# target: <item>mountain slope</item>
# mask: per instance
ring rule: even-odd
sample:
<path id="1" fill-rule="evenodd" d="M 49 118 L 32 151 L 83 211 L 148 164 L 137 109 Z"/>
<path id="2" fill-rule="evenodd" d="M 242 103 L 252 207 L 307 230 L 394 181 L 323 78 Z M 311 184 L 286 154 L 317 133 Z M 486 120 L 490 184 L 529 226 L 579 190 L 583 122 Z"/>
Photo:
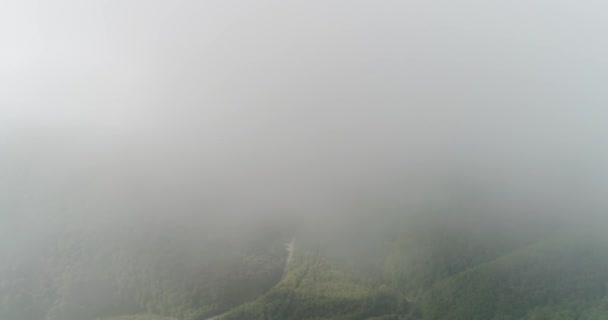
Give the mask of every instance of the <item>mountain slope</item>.
<path id="1" fill-rule="evenodd" d="M 0 320 L 87 320 L 102 317 L 147 313 L 181 319 L 201 319 L 220 313 L 254 298 L 265 292 L 280 279 L 286 257 L 284 246 L 285 239 L 279 231 L 270 228 L 247 235 L 243 229 L 239 237 L 223 235 L 221 229 L 214 232 L 203 225 L 163 224 L 154 227 L 140 223 L 111 229 L 99 228 L 92 230 L 60 233 L 35 246 L 36 250 L 20 252 L 0 257 L 4 261 L 0 266 Z"/>
<path id="2" fill-rule="evenodd" d="M 405 243 L 400 238 L 387 252 L 387 262 L 390 267 L 378 272 L 384 275 L 377 277 L 367 277 L 359 273 L 347 271 L 347 265 L 335 262 L 321 250 L 298 254 L 296 264 L 284 282 L 261 297 L 230 312 L 226 319 L 363 319 L 378 317 L 390 319 L 457 320 L 535 320 L 548 319 L 591 320 L 608 319 L 608 242 L 602 233 L 587 234 L 579 232 L 556 231 L 557 235 L 543 234 L 521 238 L 522 234 L 510 239 L 480 237 L 454 230 L 444 230 L 429 237 L 411 236 Z M 530 244 L 528 239 L 541 238 Z M 401 266 L 400 272 L 393 270 Z"/>
<path id="3" fill-rule="evenodd" d="M 375 317 L 394 317 L 398 314 L 406 314 L 409 308 L 407 299 L 396 291 L 367 279 L 355 276 L 339 269 L 326 258 L 311 250 L 297 253 L 292 267 L 287 277 L 279 284 L 261 297 L 230 312 L 224 319 L 228 320 L 281 319 L 365 319 Z"/>
<path id="4" fill-rule="evenodd" d="M 433 219 L 399 221 L 376 216 L 372 221 L 352 222 L 344 227 L 352 232 L 329 232 L 321 235 L 318 230 L 302 228 L 297 233 L 280 226 L 237 233 L 195 224 L 162 224 L 155 227 L 133 225 L 115 230 L 98 229 L 86 232 L 64 232 L 32 245 L 38 250 L 6 253 L 0 266 L 0 318 L 8 320 L 108 320 L 155 319 L 204 320 L 219 314 L 226 320 L 328 320 L 389 319 L 412 320 L 591 320 L 608 319 L 608 240 L 600 226 L 593 232 L 583 228 L 555 229 L 551 232 L 536 227 L 521 230 L 498 223 L 474 224 L 467 220 L 460 224 Z M 289 243 L 295 233 L 299 241 Z"/>
<path id="5" fill-rule="evenodd" d="M 424 295 L 420 306 L 424 320 L 453 320 L 468 319 L 472 320 L 501 319 L 592 319 L 600 313 L 604 318 L 608 317 L 608 309 L 598 310 L 599 306 L 605 305 L 608 292 L 608 243 L 596 237 L 571 235 L 544 240 L 463 272 L 438 283 Z"/>

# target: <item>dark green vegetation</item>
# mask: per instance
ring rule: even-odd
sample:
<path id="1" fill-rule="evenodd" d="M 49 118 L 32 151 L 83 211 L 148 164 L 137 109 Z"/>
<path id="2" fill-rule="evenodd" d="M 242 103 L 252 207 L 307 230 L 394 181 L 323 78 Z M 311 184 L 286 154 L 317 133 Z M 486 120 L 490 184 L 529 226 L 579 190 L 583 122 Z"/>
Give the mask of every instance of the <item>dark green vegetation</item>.
<path id="1" fill-rule="evenodd" d="M 167 320 L 171 319 L 202 320 L 224 313 L 225 320 L 367 319 L 436 320 L 591 320 L 608 319 L 608 235 L 581 226 L 564 228 L 554 225 L 547 227 L 533 221 L 521 221 L 516 225 L 497 220 L 472 217 L 458 221 L 431 215 L 405 218 L 399 215 L 381 217 L 358 217 L 344 224 L 323 229 L 304 226 L 295 231 L 280 224 L 263 227 L 240 228 L 238 238 L 234 230 L 191 223 L 162 223 L 141 228 L 127 227 L 112 231 L 113 238 L 103 237 L 103 230 L 56 235 L 51 241 L 33 246 L 40 249 L 28 255 L 14 253 L 0 268 L 0 320 Z M 285 277 L 281 279 L 287 256 L 285 245 L 295 234 L 296 238 L 295 252 Z"/>
<path id="2" fill-rule="evenodd" d="M 394 220 L 384 225 L 363 220 L 361 226 L 385 233 L 367 233 L 355 228 L 354 237 L 343 244 L 328 243 L 315 251 L 300 244 L 299 249 L 307 252 L 299 255 L 288 278 L 262 297 L 231 312 L 226 319 L 392 319 L 507 320 L 576 319 L 583 320 L 608 319 L 608 238 L 600 231 L 584 228 L 573 231 L 554 226 L 548 229 L 529 221 L 519 226 L 482 222 L 483 228 L 472 228 L 470 222 L 460 224 L 453 221 L 442 223 L 429 217 L 414 218 L 402 226 Z M 366 256 L 351 255 L 342 259 L 334 258 L 330 264 L 327 257 L 337 257 L 332 252 L 343 251 L 346 244 L 372 251 L 367 255 L 377 262 L 366 261 Z M 363 238 L 370 247 L 364 247 L 358 242 Z"/>
<path id="3" fill-rule="evenodd" d="M 322 256 L 310 251 L 304 254 L 299 254 L 294 261 L 289 274 L 281 283 L 272 289 L 266 294 L 252 302 L 237 308 L 227 315 L 226 320 L 257 319 L 320 319 L 324 318 L 347 319 L 365 319 L 382 316 L 391 318 L 398 314 L 406 314 L 409 308 L 406 298 L 397 291 L 386 286 L 369 280 L 358 278 L 339 270 Z"/>
<path id="4" fill-rule="evenodd" d="M 104 228 L 64 232 L 31 245 L 35 248 L 22 254 L 12 253 L 0 266 L 0 320 L 81 320 L 112 316 L 146 313 L 173 317 L 179 319 L 203 319 L 250 300 L 265 292 L 281 278 L 285 258 L 283 236 L 274 228 L 258 229 L 255 234 L 241 234 L 236 240 L 224 233 L 230 231 L 222 228 L 210 228 L 202 224 L 164 222 L 155 224 L 116 226 L 112 229 Z"/>
<path id="5" fill-rule="evenodd" d="M 590 236 L 570 236 L 543 240 L 486 263 L 476 266 L 436 284 L 423 298 L 420 306 L 425 319 L 590 319 L 605 319 L 608 315 L 608 244 Z"/>

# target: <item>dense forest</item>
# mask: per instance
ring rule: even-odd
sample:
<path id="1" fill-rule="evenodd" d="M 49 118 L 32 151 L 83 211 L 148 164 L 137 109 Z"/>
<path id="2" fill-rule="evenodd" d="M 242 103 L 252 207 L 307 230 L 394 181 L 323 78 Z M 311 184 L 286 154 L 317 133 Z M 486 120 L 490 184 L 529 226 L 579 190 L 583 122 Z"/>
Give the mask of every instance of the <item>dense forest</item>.
<path id="1" fill-rule="evenodd" d="M 163 319 L 204 320 L 218 315 L 227 320 L 312 319 L 503 320 L 576 319 L 586 320 L 605 319 L 608 315 L 608 238 L 595 227 L 573 229 L 554 226 L 550 230 L 530 222 L 518 229 L 503 222 L 486 220 L 483 228 L 471 228 L 470 219 L 480 218 L 472 216 L 458 223 L 431 215 L 414 215 L 377 214 L 360 216 L 350 222 L 321 231 L 313 225 L 296 226 L 292 223 L 261 224 L 239 229 L 240 235 L 221 232 L 192 221 L 179 220 L 121 226 L 118 230 L 90 229 L 86 232 L 64 231 L 33 245 L 37 250 L 27 254 L 5 251 L 0 276 L 0 312 L 3 320 L 39 319 L 44 320 L 159 320 Z M 287 261 L 289 254 L 286 246 L 293 240 L 293 257 Z M 342 232 L 347 227 L 352 233 Z"/>
<path id="2" fill-rule="evenodd" d="M 34 248 L 26 253 L 12 254 L 5 253 L 0 270 L 0 319 L 95 319 L 102 316 L 121 315 L 142 312 L 176 317 L 180 319 L 202 319 L 254 298 L 272 287 L 281 277 L 285 259 L 283 242 L 284 236 L 276 229 L 256 230 L 257 234 L 241 235 L 238 242 L 217 230 L 213 232 L 201 224 L 193 227 L 192 221 L 187 225 L 182 222 L 177 223 L 147 224 L 115 226 L 111 229 L 91 228 L 85 231 L 64 231 L 33 244 Z"/>

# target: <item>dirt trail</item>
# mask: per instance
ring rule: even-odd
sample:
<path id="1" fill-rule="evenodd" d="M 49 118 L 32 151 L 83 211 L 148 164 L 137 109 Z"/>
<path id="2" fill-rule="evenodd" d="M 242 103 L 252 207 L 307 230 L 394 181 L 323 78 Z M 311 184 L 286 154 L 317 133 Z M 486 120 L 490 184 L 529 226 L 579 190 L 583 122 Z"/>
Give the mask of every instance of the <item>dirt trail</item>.
<path id="1" fill-rule="evenodd" d="M 285 278 L 288 272 L 293 256 L 295 245 L 295 238 L 293 238 L 290 242 L 286 244 L 286 249 L 288 253 L 288 254 L 283 270 L 281 281 Z"/>

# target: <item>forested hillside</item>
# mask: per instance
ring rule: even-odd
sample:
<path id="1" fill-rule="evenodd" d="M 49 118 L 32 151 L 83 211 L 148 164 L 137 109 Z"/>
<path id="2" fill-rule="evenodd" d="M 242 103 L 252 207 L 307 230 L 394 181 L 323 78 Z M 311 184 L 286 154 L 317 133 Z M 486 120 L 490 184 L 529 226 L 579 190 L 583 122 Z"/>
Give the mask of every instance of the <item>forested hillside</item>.
<path id="1" fill-rule="evenodd" d="M 95 228 L 85 231 L 66 230 L 33 246 L 38 249 L 27 254 L 5 251 L 0 272 L 0 315 L 3 320 L 155 320 L 159 319 L 202 320 L 221 314 L 227 320 L 369 319 L 448 320 L 537 320 L 544 319 L 599 320 L 608 317 L 608 241 L 603 233 L 580 227 L 576 232 L 554 229 L 550 232 L 536 226 L 515 230 L 502 224 L 484 223 L 484 229 L 468 227 L 464 224 L 442 223 L 428 215 L 396 219 L 394 215 L 376 216 L 372 220 L 365 216 L 347 223 L 352 233 L 339 232 L 343 225 L 318 233 L 307 226 L 296 228 L 289 224 L 277 224 L 271 227 L 240 228 L 241 234 L 225 233 L 203 224 L 164 222 L 139 228 L 135 225 L 117 227 L 112 231 Z M 287 264 L 287 243 L 295 237 L 293 259 Z M 281 280 L 285 265 L 288 274 Z"/>
<path id="2" fill-rule="evenodd" d="M 574 231 L 561 228 L 548 232 L 544 228 L 536 226 L 514 230 L 501 225 L 486 225 L 487 230 L 464 228 L 455 224 L 441 225 L 424 218 L 410 227 L 402 226 L 401 231 L 391 236 L 390 230 L 394 230 L 394 220 L 383 235 L 388 242 L 383 251 L 370 253 L 369 258 L 384 255 L 382 268 L 378 263 L 374 273 L 370 268 L 358 269 L 351 264 L 355 260 L 363 264 L 360 254 L 350 261 L 331 259 L 327 255 L 329 245 L 311 252 L 303 245 L 286 281 L 254 301 L 238 308 L 227 315 L 226 319 L 393 319 L 465 320 L 564 319 L 595 320 L 608 318 L 608 239 L 597 227 Z"/>
<path id="3" fill-rule="evenodd" d="M 256 229 L 254 234 L 227 235 L 228 230 L 213 230 L 202 224 L 166 221 L 161 224 L 144 223 L 116 226 L 111 229 L 89 227 L 86 231 L 65 230 L 34 244 L 35 250 L 13 253 L 4 252 L 0 269 L 0 319 L 15 320 L 79 320 L 118 315 L 145 313 L 167 316 L 179 319 L 200 319 L 226 311 L 265 292 L 280 279 L 286 257 L 284 251 L 285 238 L 281 231 L 273 228 Z"/>
<path id="4" fill-rule="evenodd" d="M 476 266 L 438 283 L 422 297 L 420 305 L 424 319 L 604 319 L 608 314 L 606 307 L 608 287 L 608 242 L 595 237 L 578 235 L 576 236 L 545 239 L 488 262 Z"/>

